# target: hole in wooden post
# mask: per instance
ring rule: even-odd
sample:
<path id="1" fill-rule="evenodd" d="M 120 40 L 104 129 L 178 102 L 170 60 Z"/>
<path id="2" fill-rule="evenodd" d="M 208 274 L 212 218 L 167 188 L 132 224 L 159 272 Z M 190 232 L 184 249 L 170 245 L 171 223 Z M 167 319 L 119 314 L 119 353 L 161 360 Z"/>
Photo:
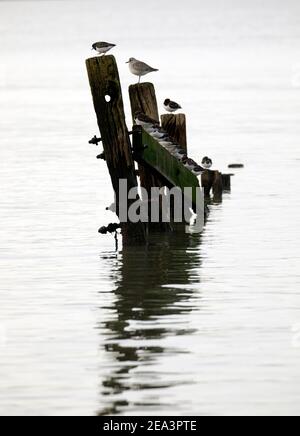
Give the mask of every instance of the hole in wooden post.
<path id="1" fill-rule="evenodd" d="M 108 104 L 111 100 L 111 96 L 107 94 L 106 96 L 105 94 L 105 100 Z"/>

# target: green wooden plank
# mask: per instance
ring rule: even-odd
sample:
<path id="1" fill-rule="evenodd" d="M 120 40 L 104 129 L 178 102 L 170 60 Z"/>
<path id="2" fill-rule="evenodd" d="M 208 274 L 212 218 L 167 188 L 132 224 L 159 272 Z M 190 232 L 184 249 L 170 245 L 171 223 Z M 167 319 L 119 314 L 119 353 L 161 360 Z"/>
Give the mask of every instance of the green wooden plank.
<path id="1" fill-rule="evenodd" d="M 191 199 L 194 206 L 196 204 L 197 190 L 200 186 L 198 178 L 181 163 L 178 159 L 173 156 L 164 148 L 159 143 L 159 142 L 143 129 L 135 128 L 133 145 L 136 153 L 138 153 L 138 158 L 143 161 L 149 166 L 155 169 L 159 173 L 173 186 L 179 187 L 183 190 L 186 186 L 192 188 L 192 197 Z"/>

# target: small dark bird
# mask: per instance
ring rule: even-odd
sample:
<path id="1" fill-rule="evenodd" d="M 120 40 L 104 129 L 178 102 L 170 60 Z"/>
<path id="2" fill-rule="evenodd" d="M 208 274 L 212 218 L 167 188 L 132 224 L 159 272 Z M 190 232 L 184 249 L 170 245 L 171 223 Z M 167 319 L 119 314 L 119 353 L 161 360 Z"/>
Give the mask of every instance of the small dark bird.
<path id="1" fill-rule="evenodd" d="M 195 166 L 193 170 L 192 169 L 193 174 L 197 176 L 202 175 L 202 174 L 205 170 L 205 169 L 198 165 L 196 166 Z"/>
<path id="2" fill-rule="evenodd" d="M 134 115 L 134 119 L 136 124 L 144 127 L 157 126 L 158 128 L 159 124 L 158 121 L 153 119 L 145 114 L 141 112 L 136 112 Z"/>
<path id="3" fill-rule="evenodd" d="M 194 160 L 190 158 L 185 158 L 187 159 L 183 159 L 182 162 L 186 168 L 190 170 L 191 172 L 195 167 L 199 166 Z"/>
<path id="4" fill-rule="evenodd" d="M 203 168 L 208 169 L 210 169 L 212 165 L 212 161 L 209 157 L 205 156 L 202 160 L 202 164 Z"/>
<path id="5" fill-rule="evenodd" d="M 179 105 L 179 104 L 175 102 L 170 100 L 171 99 L 165 99 L 164 104 L 164 106 L 165 110 L 172 113 L 172 112 L 176 112 L 178 110 L 183 108 Z"/>
<path id="6" fill-rule="evenodd" d="M 92 50 L 98 51 L 96 52 L 101 55 L 101 54 L 105 55 L 105 53 L 112 49 L 112 48 L 116 46 L 115 44 L 104 42 L 97 42 L 92 45 Z"/>
<path id="7" fill-rule="evenodd" d="M 187 164 L 189 164 L 191 166 L 198 166 L 198 165 L 193 159 L 189 158 L 187 160 Z"/>

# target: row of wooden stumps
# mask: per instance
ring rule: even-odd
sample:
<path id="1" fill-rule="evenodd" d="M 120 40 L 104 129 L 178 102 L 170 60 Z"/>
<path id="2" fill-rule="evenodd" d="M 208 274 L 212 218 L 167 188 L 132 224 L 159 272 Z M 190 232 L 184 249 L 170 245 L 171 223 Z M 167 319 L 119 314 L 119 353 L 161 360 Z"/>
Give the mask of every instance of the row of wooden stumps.
<path id="1" fill-rule="evenodd" d="M 87 59 L 86 63 L 91 90 L 106 161 L 116 198 L 116 213 L 119 218 L 119 179 L 126 179 L 128 192 L 132 188 L 137 187 L 138 183 L 128 130 L 126 125 L 121 85 L 117 66 L 114 56 L 104 56 Z M 132 113 L 132 119 L 137 111 L 141 111 L 159 122 L 159 115 L 154 86 L 150 83 L 142 83 L 129 86 L 129 91 Z M 141 222 L 136 223 L 126 222 L 120 222 L 124 245 L 147 244 L 147 232 L 158 231 L 171 231 L 171 225 L 163 222 L 145 224 Z M 161 116 L 161 126 L 187 151 L 186 124 L 185 115 L 166 114 Z M 202 185 L 204 189 L 205 196 L 209 197 L 212 189 L 215 200 L 220 201 L 222 198 L 223 186 L 230 190 L 230 179 L 217 171 L 207 170 L 202 177 Z M 158 173 L 139 163 L 138 174 L 140 178 L 140 185 L 150 194 L 152 187 L 164 187 L 165 183 Z M 128 207 L 136 200 L 128 200 Z"/>

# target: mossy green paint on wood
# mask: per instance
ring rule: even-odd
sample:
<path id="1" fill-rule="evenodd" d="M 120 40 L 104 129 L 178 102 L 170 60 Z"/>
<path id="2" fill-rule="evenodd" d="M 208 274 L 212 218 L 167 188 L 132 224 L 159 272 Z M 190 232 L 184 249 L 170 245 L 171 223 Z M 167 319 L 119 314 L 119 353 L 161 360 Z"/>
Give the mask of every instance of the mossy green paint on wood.
<path id="1" fill-rule="evenodd" d="M 200 186 L 198 178 L 190 171 L 176 158 L 169 153 L 166 149 L 161 146 L 157 140 L 150 135 L 143 129 L 141 130 L 136 128 L 134 135 L 134 147 L 137 157 L 153 168 L 168 181 L 171 186 L 176 186 L 182 189 L 188 187 L 192 188 L 192 201 L 194 205 L 196 204 L 197 192 Z"/>

